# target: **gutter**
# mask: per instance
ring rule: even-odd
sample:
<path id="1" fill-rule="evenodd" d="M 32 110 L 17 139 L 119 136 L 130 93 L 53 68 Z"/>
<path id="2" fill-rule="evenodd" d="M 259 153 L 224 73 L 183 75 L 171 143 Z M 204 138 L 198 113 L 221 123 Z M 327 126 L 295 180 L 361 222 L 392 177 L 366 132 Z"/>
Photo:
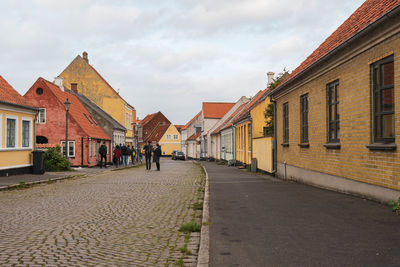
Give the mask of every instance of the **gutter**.
<path id="1" fill-rule="evenodd" d="M 274 128 L 273 138 L 274 136 L 273 145 L 273 168 L 272 173 L 275 177 L 277 170 L 277 134 L 277 130 L 276 123 L 277 125 L 276 114 L 276 101 L 272 99 L 272 96 L 270 96 L 270 102 L 273 103 L 274 107 L 274 114 L 273 118 L 274 122 L 273 126 Z"/>
<path id="2" fill-rule="evenodd" d="M 398 16 L 400 12 L 400 4 L 399 4 L 379 18 L 365 27 L 361 30 L 333 49 L 316 61 L 310 65 L 305 69 L 281 85 L 274 89 L 268 93 L 269 96 L 273 95 L 273 94 L 283 90 L 283 89 L 296 81 L 300 79 L 311 69 L 327 60 L 333 55 L 337 53 L 337 51 L 345 48 L 357 39 L 362 37 L 362 36 L 367 34 L 380 24 L 397 15 Z"/>
<path id="3" fill-rule="evenodd" d="M 4 104 L 9 105 L 16 107 L 18 107 L 28 109 L 33 111 L 37 111 L 38 113 L 39 109 L 35 107 L 22 105 L 8 102 L 4 101 L 1 101 L 0 99 L 0 104 Z"/>

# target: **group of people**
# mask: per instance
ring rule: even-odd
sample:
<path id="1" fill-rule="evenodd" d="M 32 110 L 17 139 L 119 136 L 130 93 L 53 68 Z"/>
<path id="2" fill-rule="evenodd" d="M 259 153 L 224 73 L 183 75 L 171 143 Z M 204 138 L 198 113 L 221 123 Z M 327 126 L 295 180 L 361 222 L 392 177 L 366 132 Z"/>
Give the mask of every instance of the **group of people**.
<path id="1" fill-rule="evenodd" d="M 151 163 L 152 153 L 153 155 L 153 162 L 155 162 L 156 163 L 157 171 L 160 171 L 160 165 L 161 149 L 160 145 L 157 143 L 155 148 L 152 146 L 150 141 L 148 141 L 147 145 L 144 146 L 145 157 L 146 163 L 146 170 L 151 170 Z"/>
<path id="2" fill-rule="evenodd" d="M 143 153 L 146 161 L 146 170 L 151 170 L 151 158 L 156 163 L 157 171 L 160 171 L 160 166 L 161 148 L 159 144 L 157 143 L 154 149 L 150 141 L 142 148 L 136 149 L 132 147 L 120 144 L 115 147 L 113 151 L 113 163 L 117 168 L 119 165 L 128 166 L 130 163 L 135 165 L 135 161 L 142 163 Z M 102 168 L 104 163 L 104 167 L 107 168 L 106 164 L 107 152 L 107 148 L 104 141 L 99 149 L 100 159 L 100 168 Z"/>

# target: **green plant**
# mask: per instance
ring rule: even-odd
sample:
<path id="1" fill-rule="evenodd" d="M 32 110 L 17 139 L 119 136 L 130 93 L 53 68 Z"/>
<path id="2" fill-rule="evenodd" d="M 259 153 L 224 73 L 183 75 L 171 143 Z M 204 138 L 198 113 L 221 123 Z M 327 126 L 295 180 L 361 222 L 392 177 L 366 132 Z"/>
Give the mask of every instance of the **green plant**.
<path id="1" fill-rule="evenodd" d="M 269 104 L 265 110 L 264 112 L 264 116 L 266 120 L 265 123 L 266 123 L 266 127 L 264 127 L 264 131 L 263 135 L 266 137 L 267 136 L 273 136 L 274 134 L 274 106 L 273 104 Z"/>
<path id="2" fill-rule="evenodd" d="M 186 243 L 183 247 L 179 248 L 179 251 L 184 254 L 189 255 L 191 254 L 191 251 L 187 249 L 187 245 Z"/>
<path id="3" fill-rule="evenodd" d="M 194 220 L 190 221 L 192 222 L 182 224 L 180 228 L 179 229 L 180 232 L 188 233 L 189 232 L 200 232 L 201 226 Z"/>
<path id="4" fill-rule="evenodd" d="M 389 202 L 389 205 L 392 206 L 392 210 L 394 213 L 395 211 L 397 215 L 400 215 L 400 196 L 397 201 L 392 200 L 392 201 Z"/>
<path id="5" fill-rule="evenodd" d="M 203 202 L 197 202 L 193 204 L 193 209 L 196 210 L 202 210 L 203 208 Z"/>
<path id="6" fill-rule="evenodd" d="M 184 267 L 184 265 L 183 258 L 181 258 L 177 261 L 176 261 L 175 265 L 180 267 Z"/>
<path id="7" fill-rule="evenodd" d="M 71 170 L 69 160 L 61 153 L 61 149 L 60 146 L 58 146 L 54 148 L 50 148 L 45 152 L 44 157 L 44 167 L 45 171 L 62 171 Z"/>

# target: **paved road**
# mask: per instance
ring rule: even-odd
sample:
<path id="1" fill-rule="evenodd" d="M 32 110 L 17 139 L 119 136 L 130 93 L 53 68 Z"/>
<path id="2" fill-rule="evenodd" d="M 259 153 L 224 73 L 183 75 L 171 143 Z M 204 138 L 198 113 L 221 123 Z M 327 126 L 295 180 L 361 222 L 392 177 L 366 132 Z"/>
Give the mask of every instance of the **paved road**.
<path id="1" fill-rule="evenodd" d="M 209 175 L 210 193 L 210 267 L 239 266 L 251 267 L 272 266 L 400 266 L 400 217 L 391 212 L 391 208 L 374 202 L 301 184 L 279 180 L 269 176 L 249 173 L 232 167 L 220 166 L 213 163 L 204 163 Z"/>
<path id="2" fill-rule="evenodd" d="M 190 221 L 193 211 L 190 205 L 196 202 L 200 182 L 204 179 L 200 168 L 190 162 L 179 162 L 164 158 L 161 163 L 162 171 L 146 171 L 144 167 L 115 171 L 110 171 L 84 178 L 79 178 L 41 185 L 26 189 L 0 192 L 0 266 L 24 265 L 35 266 L 143 266 L 171 266 L 183 254 L 178 250 L 184 241 L 183 235 L 177 231 L 182 223 Z"/>

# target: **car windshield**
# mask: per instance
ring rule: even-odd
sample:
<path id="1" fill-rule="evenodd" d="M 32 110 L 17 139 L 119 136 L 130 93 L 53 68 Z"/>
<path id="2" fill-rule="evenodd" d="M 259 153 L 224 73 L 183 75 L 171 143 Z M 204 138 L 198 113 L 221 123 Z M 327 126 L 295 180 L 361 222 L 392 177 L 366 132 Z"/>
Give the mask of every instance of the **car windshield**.
<path id="1" fill-rule="evenodd" d="M 177 152 L 177 154 L 182 155 L 183 155 L 183 152 Z"/>

